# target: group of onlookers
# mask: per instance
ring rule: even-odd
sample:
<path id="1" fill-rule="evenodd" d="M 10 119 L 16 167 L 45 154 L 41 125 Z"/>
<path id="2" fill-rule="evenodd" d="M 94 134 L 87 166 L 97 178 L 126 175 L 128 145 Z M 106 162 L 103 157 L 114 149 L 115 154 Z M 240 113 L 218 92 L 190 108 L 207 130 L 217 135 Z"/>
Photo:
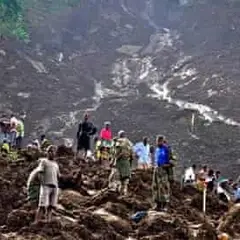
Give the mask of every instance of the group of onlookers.
<path id="1" fill-rule="evenodd" d="M 194 185 L 200 190 L 202 190 L 205 186 L 207 189 L 207 191 L 216 194 L 222 201 L 229 202 L 231 201 L 236 203 L 240 202 L 240 184 L 239 180 L 235 181 L 235 182 L 231 179 L 224 178 L 221 174 L 221 172 L 219 171 L 214 172 L 214 170 L 210 169 L 205 165 L 198 172 L 195 164 L 192 165 L 192 166 L 186 169 L 183 178 L 183 183 L 185 184 L 189 184 Z"/>
<path id="2" fill-rule="evenodd" d="M 98 138 L 102 145 L 110 147 L 112 151 L 109 165 L 111 169 L 108 181 L 108 188 L 119 192 L 119 194 L 128 195 L 128 187 L 131 176 L 133 160 L 137 158 L 139 167 L 145 169 L 153 166 L 152 195 L 156 210 L 165 211 L 171 199 L 171 193 L 173 189 L 174 176 L 173 172 L 175 165 L 176 157 L 174 156 L 171 148 L 164 136 L 157 136 L 155 146 L 149 146 L 148 138 L 144 137 L 142 142 L 133 145 L 127 136 L 126 132 L 122 130 L 118 132 L 117 136 L 113 138 L 110 122 L 105 122 L 103 129 L 100 132 Z M 28 180 L 28 187 L 29 197 L 38 200 L 38 209 L 36 217 L 36 221 L 42 218 L 45 210 L 49 221 L 51 218 L 51 214 L 53 209 L 57 206 L 58 192 L 58 180 L 60 176 L 59 168 L 55 158 L 56 148 L 48 143 L 46 148 L 41 148 L 46 140 L 45 136 L 41 136 L 41 142 L 35 141 L 28 147 L 39 149 L 47 153 L 47 157 L 39 159 L 39 164 L 37 168 L 33 170 Z M 183 178 L 183 184 L 193 184 L 201 191 L 205 186 L 208 191 L 218 194 L 219 198 L 229 201 L 228 195 L 232 201 L 237 202 L 240 200 L 240 190 L 239 185 L 223 179 L 219 171 L 215 172 L 204 165 L 198 172 L 195 165 L 185 170 Z M 85 159 L 87 158 L 87 153 L 90 149 L 90 143 L 91 137 L 97 133 L 96 127 L 89 120 L 89 115 L 85 113 L 83 121 L 79 125 L 77 136 L 78 143 L 77 148 L 77 152 L 83 150 Z M 38 181 L 36 184 L 35 180 L 38 176 Z M 113 143 L 108 145 L 109 141 Z"/>
<path id="3" fill-rule="evenodd" d="M 11 117 L 10 118 L 4 117 L 0 119 L 0 136 L 1 152 L 9 153 L 11 149 L 20 149 L 22 148 L 22 144 L 25 132 L 24 131 L 24 117 L 21 116 L 17 118 L 15 115 L 11 115 Z"/>

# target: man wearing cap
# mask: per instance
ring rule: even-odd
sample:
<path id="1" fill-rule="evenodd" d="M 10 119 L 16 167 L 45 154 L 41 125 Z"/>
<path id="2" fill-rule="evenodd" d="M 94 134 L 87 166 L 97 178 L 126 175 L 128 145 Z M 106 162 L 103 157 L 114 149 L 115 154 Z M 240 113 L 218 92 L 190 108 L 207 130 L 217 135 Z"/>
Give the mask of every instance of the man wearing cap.
<path id="1" fill-rule="evenodd" d="M 97 133 L 97 129 L 93 124 L 93 123 L 89 121 L 89 115 L 86 113 L 85 113 L 83 121 L 79 124 L 77 135 L 77 139 L 78 143 L 77 148 L 77 156 L 80 151 L 84 150 L 84 158 L 88 157 L 87 156 L 87 153 L 90 149 L 90 142 L 91 136 L 92 136 Z"/>
<path id="2" fill-rule="evenodd" d="M 132 152 L 133 145 L 129 139 L 125 136 L 125 132 L 123 131 L 119 131 L 118 136 L 118 138 L 114 139 L 114 151 L 113 164 L 112 162 L 113 169 L 109 179 L 110 184 L 113 179 L 113 173 L 117 173 L 117 182 L 118 190 L 120 194 L 127 195 L 128 191 L 128 187 L 129 181 L 131 174 L 131 165 L 133 158 L 133 150 Z"/>
<path id="3" fill-rule="evenodd" d="M 48 147 L 47 152 L 47 158 L 44 158 L 40 159 L 40 162 L 38 168 L 41 185 L 40 186 L 39 201 L 39 205 L 36 216 L 36 220 L 35 221 L 37 222 L 43 218 L 44 212 L 46 212 L 47 220 L 51 222 L 52 215 L 52 211 L 57 207 L 58 199 L 58 180 L 60 176 L 59 166 L 55 160 L 56 147 L 52 145 Z"/>

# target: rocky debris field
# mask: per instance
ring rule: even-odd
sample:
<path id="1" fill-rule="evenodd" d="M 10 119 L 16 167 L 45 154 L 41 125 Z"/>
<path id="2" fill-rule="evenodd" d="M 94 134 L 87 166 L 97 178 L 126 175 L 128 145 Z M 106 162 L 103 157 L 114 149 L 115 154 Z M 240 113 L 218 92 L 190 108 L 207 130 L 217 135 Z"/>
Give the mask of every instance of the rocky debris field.
<path id="1" fill-rule="evenodd" d="M 33 204 L 26 202 L 26 181 L 29 173 L 36 165 L 36 161 L 23 159 L 16 162 L 9 162 L 5 159 L 1 159 L 0 164 L 0 186 L 1 190 L 0 201 L 0 239 L 24 240 L 33 239 L 46 240 L 44 239 L 65 240 L 84 239 L 88 240 L 101 239 L 139 239 L 144 240 L 151 239 L 182 240 L 187 239 L 212 240 L 217 239 L 217 229 L 228 233 L 235 239 L 239 239 L 240 235 L 240 207 L 237 205 L 228 211 L 228 206 L 221 203 L 213 196 L 208 196 L 207 203 L 207 215 L 205 216 L 201 213 L 202 203 L 202 198 L 201 194 L 191 187 L 187 187 L 180 191 L 180 185 L 176 182 L 173 188 L 173 194 L 170 209 L 167 213 L 151 211 L 151 170 L 145 171 L 137 170 L 133 172 L 130 187 L 129 195 L 125 197 L 118 196 L 118 194 L 107 189 L 107 180 L 109 172 L 97 163 L 86 163 L 80 160 L 74 161 L 70 151 L 64 156 L 59 156 L 58 159 L 63 176 L 60 183 L 61 191 L 59 202 L 59 209 L 56 211 L 53 222 L 49 223 L 41 222 L 37 224 L 33 223 L 35 210 Z M 137 223 L 131 221 L 131 216 L 137 212 L 149 209 L 147 216 Z M 60 154 L 64 153 L 64 148 Z"/>

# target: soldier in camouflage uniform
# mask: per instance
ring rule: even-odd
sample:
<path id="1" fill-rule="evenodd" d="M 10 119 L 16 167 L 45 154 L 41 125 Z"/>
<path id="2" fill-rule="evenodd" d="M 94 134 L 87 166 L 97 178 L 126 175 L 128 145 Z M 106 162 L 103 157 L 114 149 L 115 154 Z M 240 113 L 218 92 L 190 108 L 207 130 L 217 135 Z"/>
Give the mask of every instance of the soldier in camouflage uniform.
<path id="1" fill-rule="evenodd" d="M 132 142 L 131 144 L 130 140 L 125 137 L 125 132 L 121 130 L 118 134 L 118 138 L 114 139 L 114 148 L 113 146 L 114 151 L 112 163 L 111 162 L 112 167 L 112 171 L 109 177 L 109 188 L 112 185 L 117 188 L 120 194 L 127 195 L 128 191 L 129 180 L 131 175 L 131 166 L 133 155 L 132 146 L 133 148 Z M 115 179 L 115 183 L 114 185 L 114 181 Z"/>
<path id="2" fill-rule="evenodd" d="M 158 136 L 157 139 L 157 147 L 155 153 L 155 164 L 153 175 L 152 189 L 153 193 L 153 200 L 156 205 L 155 208 L 157 210 L 166 210 L 167 204 L 169 203 L 170 199 L 170 192 L 169 171 L 170 166 L 171 168 L 170 161 L 170 152 L 168 147 L 164 143 L 164 137 L 162 136 Z"/>
<path id="3" fill-rule="evenodd" d="M 175 155 L 172 150 L 171 146 L 168 143 L 166 139 L 164 140 L 164 144 L 168 147 L 169 151 L 169 157 L 170 163 L 169 161 L 170 165 L 169 168 L 167 170 L 168 176 L 168 180 L 170 184 L 171 188 L 172 189 L 174 181 L 174 169 L 175 171 L 174 167 L 175 169 L 177 159 Z"/>

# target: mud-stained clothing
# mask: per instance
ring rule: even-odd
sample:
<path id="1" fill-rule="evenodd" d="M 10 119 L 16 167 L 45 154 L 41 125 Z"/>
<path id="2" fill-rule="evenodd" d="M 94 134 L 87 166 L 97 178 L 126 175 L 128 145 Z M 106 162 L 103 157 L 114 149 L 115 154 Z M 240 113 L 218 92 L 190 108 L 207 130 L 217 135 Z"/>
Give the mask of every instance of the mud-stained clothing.
<path id="1" fill-rule="evenodd" d="M 154 202 L 158 204 L 164 204 L 169 202 L 170 200 L 170 186 L 169 175 L 171 174 L 170 165 L 170 152 L 168 147 L 164 144 L 162 145 L 157 147 L 155 153 L 155 169 L 154 167 L 152 186 L 153 198 Z"/>
<path id="2" fill-rule="evenodd" d="M 109 178 L 109 182 L 112 183 L 113 181 L 117 182 L 119 188 L 119 192 L 122 194 L 127 194 L 127 190 L 131 173 L 131 165 L 133 153 L 132 150 L 133 144 L 126 138 L 119 138 L 115 140 L 114 149 L 114 162 L 112 171 Z"/>
<path id="3" fill-rule="evenodd" d="M 167 169 L 169 168 L 159 167 L 155 167 L 153 174 L 152 188 L 153 196 L 153 201 L 156 203 L 168 203 L 170 200 L 170 184 L 168 178 L 168 174 Z"/>
<path id="4" fill-rule="evenodd" d="M 130 178 L 131 172 L 131 164 L 133 152 L 132 151 L 132 143 L 126 138 L 118 138 L 115 144 L 115 153 L 116 163 L 116 167 L 119 173 L 120 179 L 123 179 Z"/>
<path id="5" fill-rule="evenodd" d="M 119 173 L 119 177 L 121 181 L 126 179 L 129 178 L 130 178 L 131 174 L 131 167 L 130 160 L 128 159 L 121 158 L 116 161 L 116 169 L 117 169 Z"/>
<path id="6" fill-rule="evenodd" d="M 60 175 L 59 168 L 57 162 L 51 160 L 45 159 L 41 159 L 39 164 L 40 172 L 42 175 L 42 181 L 43 181 L 40 187 L 39 202 L 39 206 L 42 207 L 47 207 L 49 206 L 56 207 L 58 199 L 58 179 Z"/>
<path id="7" fill-rule="evenodd" d="M 78 129 L 77 136 L 78 144 L 77 149 L 78 151 L 83 150 L 87 151 L 90 150 L 90 140 L 91 136 L 92 136 L 97 133 L 97 129 L 93 124 L 93 123 L 87 121 L 83 121 L 85 122 L 80 123 Z"/>
<path id="8" fill-rule="evenodd" d="M 176 159 L 177 161 L 175 154 L 174 154 L 172 149 L 170 145 L 165 145 L 168 147 L 169 155 L 169 161 L 170 165 L 167 170 L 168 174 L 168 179 L 171 185 L 174 183 L 174 170 L 176 163 Z"/>

